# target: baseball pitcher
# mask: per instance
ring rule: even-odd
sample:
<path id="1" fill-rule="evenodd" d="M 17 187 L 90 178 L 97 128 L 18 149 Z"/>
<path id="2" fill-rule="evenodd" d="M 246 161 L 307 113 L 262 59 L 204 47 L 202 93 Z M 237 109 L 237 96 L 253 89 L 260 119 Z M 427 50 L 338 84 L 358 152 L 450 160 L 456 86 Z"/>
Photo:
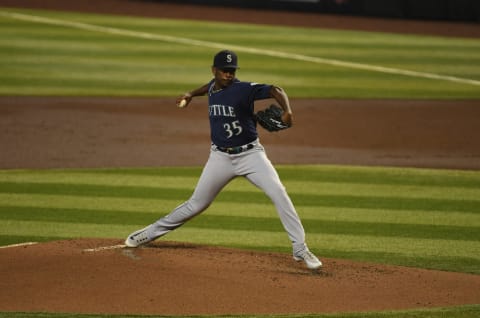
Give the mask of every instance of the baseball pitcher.
<path id="1" fill-rule="evenodd" d="M 136 247 L 154 240 L 179 227 L 189 220 L 198 215 L 209 206 L 220 191 L 234 178 L 240 176 L 247 178 L 251 183 L 264 191 L 274 204 L 284 228 L 292 244 L 294 260 L 304 262 L 309 269 L 319 269 L 323 264 L 308 248 L 305 241 L 305 233 L 300 219 L 275 169 L 267 157 L 263 147 L 258 138 L 257 123 L 269 131 L 276 131 L 286 129 L 292 126 L 293 119 L 288 97 L 284 90 L 277 86 L 240 81 L 235 75 L 238 68 L 238 57 L 233 51 L 223 50 L 214 55 L 212 70 L 213 79 L 206 84 L 177 98 L 178 107 L 186 107 L 194 97 L 208 94 L 208 110 L 211 134 L 211 149 L 209 158 L 205 166 L 192 196 L 168 214 L 152 224 L 129 235 L 124 243 L 129 247 Z M 272 98 L 278 103 L 254 114 L 254 101 Z"/>

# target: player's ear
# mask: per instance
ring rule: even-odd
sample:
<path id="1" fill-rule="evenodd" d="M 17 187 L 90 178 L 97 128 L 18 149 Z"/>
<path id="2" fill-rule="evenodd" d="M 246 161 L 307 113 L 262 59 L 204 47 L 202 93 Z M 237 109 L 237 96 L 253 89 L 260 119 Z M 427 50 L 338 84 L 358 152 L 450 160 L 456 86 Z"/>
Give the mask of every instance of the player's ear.
<path id="1" fill-rule="evenodd" d="M 212 69 L 212 74 L 215 75 L 216 73 L 217 68 L 214 66 L 212 66 L 211 71 Z"/>

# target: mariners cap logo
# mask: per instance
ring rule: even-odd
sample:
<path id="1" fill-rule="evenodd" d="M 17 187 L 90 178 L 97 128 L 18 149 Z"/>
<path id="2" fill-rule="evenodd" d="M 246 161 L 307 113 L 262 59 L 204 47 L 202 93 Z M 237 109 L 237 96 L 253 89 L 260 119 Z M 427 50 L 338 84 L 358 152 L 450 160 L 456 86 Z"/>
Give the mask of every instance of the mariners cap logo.
<path id="1" fill-rule="evenodd" d="M 237 63 L 238 59 L 236 54 L 232 51 L 228 50 L 224 50 L 219 52 L 214 56 L 213 66 L 222 69 L 232 68 L 235 69 L 239 68 Z"/>

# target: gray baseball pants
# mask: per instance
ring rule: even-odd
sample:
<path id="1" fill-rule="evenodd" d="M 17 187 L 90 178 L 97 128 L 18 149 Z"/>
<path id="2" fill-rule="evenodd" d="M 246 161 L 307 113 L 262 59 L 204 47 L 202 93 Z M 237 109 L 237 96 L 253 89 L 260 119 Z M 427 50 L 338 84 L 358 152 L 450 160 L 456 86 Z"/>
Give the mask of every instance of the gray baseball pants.
<path id="1" fill-rule="evenodd" d="M 250 182 L 265 192 L 274 204 L 284 228 L 291 240 L 294 253 L 305 249 L 305 232 L 299 217 L 275 169 L 266 155 L 263 146 L 257 141 L 254 148 L 241 153 L 232 155 L 217 150 L 216 146 L 212 145 L 210 155 L 193 194 L 190 199 L 177 207 L 169 214 L 147 227 L 148 236 L 153 239 L 162 236 L 179 227 L 208 208 L 220 191 L 234 178 L 240 176 L 247 178 Z"/>

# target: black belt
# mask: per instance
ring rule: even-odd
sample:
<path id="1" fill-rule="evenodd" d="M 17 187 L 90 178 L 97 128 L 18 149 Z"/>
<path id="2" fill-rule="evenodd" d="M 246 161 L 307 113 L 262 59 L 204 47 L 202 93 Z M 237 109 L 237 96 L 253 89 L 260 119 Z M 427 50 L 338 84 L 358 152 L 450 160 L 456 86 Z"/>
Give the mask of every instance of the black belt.
<path id="1" fill-rule="evenodd" d="M 246 144 L 248 145 L 244 145 L 235 147 L 222 147 L 216 146 L 216 149 L 222 152 L 224 152 L 230 154 L 238 154 L 243 152 L 254 148 L 256 146 L 253 144 Z"/>

